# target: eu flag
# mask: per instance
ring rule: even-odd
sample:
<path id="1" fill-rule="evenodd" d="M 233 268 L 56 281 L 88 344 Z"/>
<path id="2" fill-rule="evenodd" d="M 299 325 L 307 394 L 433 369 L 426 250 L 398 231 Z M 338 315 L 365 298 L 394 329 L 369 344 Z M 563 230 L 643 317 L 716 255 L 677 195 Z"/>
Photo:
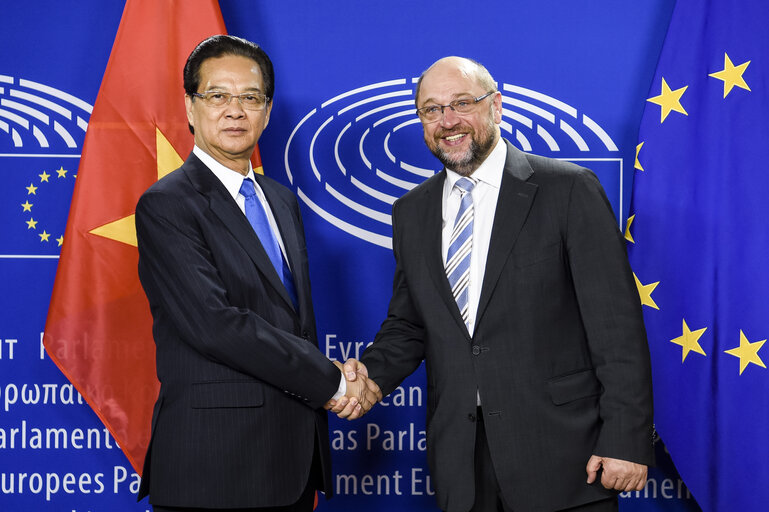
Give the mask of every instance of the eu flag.
<path id="1" fill-rule="evenodd" d="M 655 420 L 658 431 L 682 477 L 704 511 L 769 511 L 769 349 L 764 346 L 769 335 L 769 56 L 769 8 L 765 0 L 677 0 L 640 127 L 632 205 L 626 233 L 630 257 L 644 310 L 652 356 L 655 393 Z"/>

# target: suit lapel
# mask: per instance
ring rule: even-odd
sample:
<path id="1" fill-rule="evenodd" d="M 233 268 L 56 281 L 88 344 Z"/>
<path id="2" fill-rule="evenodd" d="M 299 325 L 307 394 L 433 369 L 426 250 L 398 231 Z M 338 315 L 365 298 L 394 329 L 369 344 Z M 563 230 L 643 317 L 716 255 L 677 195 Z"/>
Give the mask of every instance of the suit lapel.
<path id="1" fill-rule="evenodd" d="M 480 322 L 499 279 L 503 266 L 508 259 L 534 200 L 538 186 L 526 181 L 533 173 L 531 168 L 524 154 L 505 140 L 507 147 L 507 155 L 493 224 L 489 249 L 476 318 L 476 327 Z"/>
<path id="2" fill-rule="evenodd" d="M 292 302 L 285 288 L 253 228 L 232 197 L 218 179 L 193 153 L 185 164 L 185 171 L 193 184 L 199 192 L 208 198 L 210 208 L 245 251 L 270 284 L 277 290 L 286 302 L 293 308 Z M 283 216 L 275 213 L 276 218 Z"/>
<path id="3" fill-rule="evenodd" d="M 305 267 L 302 263 L 300 243 L 298 236 L 299 226 L 289 204 L 282 200 L 274 184 L 260 175 L 255 175 L 256 180 L 262 188 L 275 218 L 286 253 L 287 260 L 292 273 L 297 295 L 298 304 L 303 305 L 305 300 L 311 300 L 310 297 L 305 297 L 306 292 L 309 288 L 309 278 L 305 272 Z M 282 295 L 293 308 L 293 305 L 282 281 L 278 278 Z"/>

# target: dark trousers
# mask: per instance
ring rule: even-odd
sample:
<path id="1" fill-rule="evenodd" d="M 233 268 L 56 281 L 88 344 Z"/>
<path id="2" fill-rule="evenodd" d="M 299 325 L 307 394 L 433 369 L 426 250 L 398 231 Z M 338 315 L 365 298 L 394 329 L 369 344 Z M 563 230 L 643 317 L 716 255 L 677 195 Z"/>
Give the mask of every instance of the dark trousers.
<path id="1" fill-rule="evenodd" d="M 153 512 L 211 512 L 215 511 L 224 512 L 310 512 L 313 510 L 315 493 L 315 486 L 308 483 L 307 487 L 298 501 L 292 505 L 273 507 L 251 508 L 223 509 L 193 508 L 153 506 Z"/>
<path id="2" fill-rule="evenodd" d="M 479 407 L 477 415 L 475 450 L 475 502 L 470 512 L 516 512 L 504 502 L 494 468 L 486 436 L 482 410 Z M 562 510 L 558 512 L 618 512 L 618 501 L 616 497 Z"/>
<path id="3" fill-rule="evenodd" d="M 302 494 L 297 502 L 293 504 L 285 506 L 252 508 L 220 509 L 158 506 L 153 505 L 153 512 L 212 512 L 216 511 L 223 512 L 312 512 L 315 500 L 316 489 L 322 488 L 323 475 L 320 461 L 320 457 L 316 438 L 316 444 L 309 478 L 306 486 Z"/>

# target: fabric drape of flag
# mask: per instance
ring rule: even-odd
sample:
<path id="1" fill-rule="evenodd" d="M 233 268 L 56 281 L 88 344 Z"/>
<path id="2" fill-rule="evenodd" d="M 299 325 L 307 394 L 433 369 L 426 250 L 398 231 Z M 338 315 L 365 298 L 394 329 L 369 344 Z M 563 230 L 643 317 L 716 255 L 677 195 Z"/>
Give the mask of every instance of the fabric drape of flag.
<path id="1" fill-rule="evenodd" d="M 182 68 L 191 50 L 207 36 L 226 32 L 217 0 L 128 0 L 88 127 L 43 339 L 48 354 L 91 406 L 119 443 L 133 467 L 140 473 L 149 439 L 151 414 L 158 387 L 155 371 L 150 309 L 138 279 L 134 207 L 141 193 L 160 177 L 178 167 L 192 148 L 193 140 L 189 131 L 183 102 Z"/>
<path id="2" fill-rule="evenodd" d="M 769 197 L 769 58 L 769 8 L 764 0 L 677 0 L 640 127 L 631 215 L 626 232 L 631 260 L 644 309 L 652 355 L 657 429 L 682 477 L 703 511 L 768 511 L 769 507 L 769 408 L 766 404 L 769 396 L 769 347 L 763 347 L 769 335 L 769 232 L 765 214 Z"/>

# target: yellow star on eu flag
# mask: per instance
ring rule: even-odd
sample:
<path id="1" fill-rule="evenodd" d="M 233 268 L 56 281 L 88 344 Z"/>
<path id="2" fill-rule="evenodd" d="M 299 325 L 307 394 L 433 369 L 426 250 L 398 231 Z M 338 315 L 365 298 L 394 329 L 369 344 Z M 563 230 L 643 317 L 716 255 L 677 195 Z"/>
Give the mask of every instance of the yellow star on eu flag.
<path id="1" fill-rule="evenodd" d="M 688 86 L 683 87 L 672 91 L 663 77 L 662 79 L 662 89 L 660 95 L 647 99 L 647 101 L 661 106 L 661 124 L 672 110 L 688 116 L 688 114 L 681 104 L 681 98 Z"/>
<path id="2" fill-rule="evenodd" d="M 750 343 L 742 330 L 740 330 L 740 346 L 732 349 L 724 351 L 728 354 L 740 358 L 740 369 L 739 373 L 740 376 L 750 363 L 755 364 L 763 368 L 767 368 L 758 355 L 758 352 L 766 341 L 766 339 Z"/>
<path id="3" fill-rule="evenodd" d="M 643 285 L 634 272 L 633 274 L 635 281 L 642 304 L 653 308 L 659 310 L 659 308 L 654 301 L 651 296 L 652 293 L 659 283 L 660 282 L 649 283 L 651 284 Z"/>
<path id="4" fill-rule="evenodd" d="M 644 144 L 644 142 L 640 142 L 636 147 L 636 152 L 635 157 L 634 168 L 639 170 L 644 171 L 644 170 L 639 160 L 639 156 L 640 152 L 641 149 Z"/>
<path id="5" fill-rule="evenodd" d="M 63 170 L 63 166 L 58 170 L 56 170 L 57 174 L 58 174 L 58 178 L 65 178 L 68 171 L 64 169 Z"/>
<path id="6" fill-rule="evenodd" d="M 20 204 L 23 208 L 23 212 L 30 212 L 33 205 L 33 203 L 29 203 L 28 199 L 25 203 Z"/>
<path id="7" fill-rule="evenodd" d="M 671 343 L 677 344 L 683 348 L 682 353 L 682 365 L 690 351 L 706 356 L 706 354 L 698 342 L 699 338 L 703 335 L 707 328 L 704 328 L 693 331 L 690 330 L 684 318 L 682 325 L 682 335 L 671 340 Z"/>
<path id="8" fill-rule="evenodd" d="M 61 237 L 56 238 L 58 245 L 60 248 L 63 244 L 63 236 L 59 236 Z"/>
<path id="9" fill-rule="evenodd" d="M 726 52 L 724 55 L 724 70 L 709 74 L 710 77 L 713 77 L 723 81 L 723 97 L 726 98 L 733 88 L 735 86 L 751 91 L 743 77 L 744 73 L 751 61 L 747 61 L 737 66 L 734 65 Z"/>
<path id="10" fill-rule="evenodd" d="M 36 191 L 38 188 L 32 182 L 29 186 L 25 187 L 27 190 L 28 191 L 28 195 L 36 195 Z"/>
<path id="11" fill-rule="evenodd" d="M 635 216 L 635 214 L 628 217 L 626 226 L 625 235 L 625 239 L 631 243 L 635 243 L 630 230 L 633 221 Z"/>
<path id="12" fill-rule="evenodd" d="M 41 183 L 44 182 L 48 182 L 48 178 L 51 176 L 46 172 L 44 171 L 43 173 L 38 175 L 40 177 L 41 181 Z"/>
<path id="13" fill-rule="evenodd" d="M 28 226 L 28 229 L 36 229 L 36 224 L 37 226 L 38 221 L 36 221 L 32 218 L 31 218 L 27 221 L 25 221 Z"/>
<path id="14" fill-rule="evenodd" d="M 38 234 L 39 237 L 40 235 L 41 241 L 42 242 L 48 242 L 51 235 L 44 230 L 43 232 Z"/>

